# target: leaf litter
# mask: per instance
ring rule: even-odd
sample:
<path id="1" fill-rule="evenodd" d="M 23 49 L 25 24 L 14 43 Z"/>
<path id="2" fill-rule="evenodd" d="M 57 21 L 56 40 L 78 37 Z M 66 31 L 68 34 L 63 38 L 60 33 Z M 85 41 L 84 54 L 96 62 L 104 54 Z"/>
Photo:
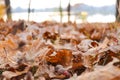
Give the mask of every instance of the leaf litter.
<path id="1" fill-rule="evenodd" d="M 49 21 L 41 22 L 43 23 L 30 22 L 26 22 L 22 20 L 18 21 L 10 21 L 6 22 L 2 21 L 0 23 L 0 56 L 0 80 L 101 80 L 120 80 L 120 37 L 119 39 L 120 33 L 120 24 L 118 23 L 84 23 L 80 24 L 70 23 L 65 23 L 61 24 L 56 22 Z"/>

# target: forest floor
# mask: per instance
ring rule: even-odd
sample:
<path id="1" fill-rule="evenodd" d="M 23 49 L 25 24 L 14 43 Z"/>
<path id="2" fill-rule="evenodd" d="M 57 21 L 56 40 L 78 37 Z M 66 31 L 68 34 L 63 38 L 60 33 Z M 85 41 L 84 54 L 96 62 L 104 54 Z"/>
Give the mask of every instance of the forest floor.
<path id="1" fill-rule="evenodd" d="M 1 20 L 0 23 L 0 80 L 120 80 L 120 23 L 84 23 L 80 24 L 70 23 L 65 23 L 61 24 L 56 22 L 46 21 L 41 23 L 31 22 L 21 21 L 23 20 L 17 21 L 11 21 L 5 22 Z"/>

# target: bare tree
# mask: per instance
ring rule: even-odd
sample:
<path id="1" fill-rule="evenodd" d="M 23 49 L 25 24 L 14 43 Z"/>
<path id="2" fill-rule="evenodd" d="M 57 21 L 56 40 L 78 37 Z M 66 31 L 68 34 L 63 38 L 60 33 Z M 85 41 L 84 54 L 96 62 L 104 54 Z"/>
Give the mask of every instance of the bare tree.
<path id="1" fill-rule="evenodd" d="M 30 8 L 31 4 L 31 0 L 29 0 L 28 11 L 28 21 L 29 21 L 31 9 Z"/>
<path id="2" fill-rule="evenodd" d="M 116 0 L 116 21 L 119 22 L 120 22 L 120 0 Z"/>
<path id="3" fill-rule="evenodd" d="M 6 9 L 7 19 L 9 20 L 13 19 L 11 17 L 11 11 L 10 0 L 5 0 Z"/>
<path id="4" fill-rule="evenodd" d="M 68 17 L 68 22 L 70 22 L 70 11 L 71 9 L 70 0 L 69 1 L 67 9 Z"/>
<path id="5" fill-rule="evenodd" d="M 62 19 L 63 17 L 61 4 L 61 0 L 60 1 L 59 9 L 60 15 L 60 23 L 62 23 Z"/>

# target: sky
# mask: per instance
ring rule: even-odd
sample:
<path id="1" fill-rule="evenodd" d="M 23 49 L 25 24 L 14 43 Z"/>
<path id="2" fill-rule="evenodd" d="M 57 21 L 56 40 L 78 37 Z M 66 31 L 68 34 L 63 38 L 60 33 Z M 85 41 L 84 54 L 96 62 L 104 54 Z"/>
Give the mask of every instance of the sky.
<path id="1" fill-rule="evenodd" d="M 60 0 L 35 0 L 31 0 L 31 8 L 36 9 L 53 8 L 51 7 L 59 7 L 59 4 Z M 71 0 L 71 5 L 73 5 L 79 3 L 84 3 L 85 4 L 94 6 L 99 7 L 107 5 L 111 5 L 115 4 L 116 0 Z M 19 7 L 24 8 L 28 8 L 29 0 L 10 0 L 11 2 L 12 8 L 16 8 Z M 68 2 L 70 1 L 68 0 L 61 0 L 62 1 L 61 5 L 63 6 L 61 7 L 67 7 Z"/>

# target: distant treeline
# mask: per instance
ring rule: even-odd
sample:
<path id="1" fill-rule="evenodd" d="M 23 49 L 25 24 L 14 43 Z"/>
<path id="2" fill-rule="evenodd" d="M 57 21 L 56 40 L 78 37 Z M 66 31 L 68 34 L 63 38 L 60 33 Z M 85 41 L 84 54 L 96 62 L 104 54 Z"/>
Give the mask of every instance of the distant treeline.
<path id="1" fill-rule="evenodd" d="M 71 6 L 71 11 L 75 13 L 73 14 L 78 14 L 83 11 L 89 12 L 88 13 L 88 15 L 93 15 L 97 13 L 104 14 L 102 15 L 106 15 L 110 14 L 115 15 L 115 5 L 105 6 L 101 7 L 97 7 L 89 6 L 85 4 L 77 4 L 73 6 Z M 56 8 L 51 8 L 39 9 L 35 9 L 31 8 L 31 12 L 58 12 L 59 10 L 59 6 L 58 8 L 54 7 Z M 18 8 L 12 9 L 13 14 L 14 13 L 23 12 L 27 12 L 28 10 L 29 9 L 24 9 L 20 7 L 16 7 Z M 66 11 L 67 9 L 68 8 L 63 8 L 63 11 Z"/>

